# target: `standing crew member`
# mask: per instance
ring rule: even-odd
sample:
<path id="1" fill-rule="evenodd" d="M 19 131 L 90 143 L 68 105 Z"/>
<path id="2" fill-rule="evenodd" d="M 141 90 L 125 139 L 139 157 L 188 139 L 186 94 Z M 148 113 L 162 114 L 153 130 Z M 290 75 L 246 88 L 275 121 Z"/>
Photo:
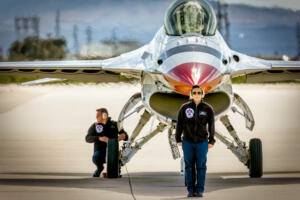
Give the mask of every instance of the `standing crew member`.
<path id="1" fill-rule="evenodd" d="M 97 168 L 93 175 L 93 177 L 99 177 L 101 173 L 104 168 L 103 164 L 105 163 L 107 142 L 109 138 L 118 138 L 119 142 L 121 140 L 125 140 L 129 139 L 127 134 L 123 129 L 119 131 L 118 129 L 117 122 L 113 121 L 109 116 L 108 118 L 108 113 L 107 109 L 103 108 L 100 108 L 96 110 L 96 116 L 97 122 L 93 123 L 90 127 L 86 136 L 86 142 L 90 143 L 94 143 L 94 153 L 92 159 L 93 163 L 97 166 Z"/>
<path id="2" fill-rule="evenodd" d="M 202 88 L 195 84 L 192 88 L 190 93 L 191 101 L 186 103 L 182 105 L 178 113 L 178 117 L 176 131 L 176 139 L 178 146 L 182 146 L 183 151 L 184 155 L 185 169 L 185 180 L 188 192 L 188 197 L 192 197 L 194 196 L 199 197 L 203 196 L 206 174 L 206 165 L 208 148 L 212 148 L 215 142 L 214 135 L 215 131 L 214 120 L 214 112 L 212 107 L 208 103 L 203 102 L 204 92 Z M 195 174 L 196 178 L 193 178 L 193 168 L 194 170 L 196 165 L 196 172 Z M 183 132 L 183 141 L 181 137 Z M 208 130 L 206 129 L 208 124 Z M 197 184 L 195 183 L 197 179 Z"/>

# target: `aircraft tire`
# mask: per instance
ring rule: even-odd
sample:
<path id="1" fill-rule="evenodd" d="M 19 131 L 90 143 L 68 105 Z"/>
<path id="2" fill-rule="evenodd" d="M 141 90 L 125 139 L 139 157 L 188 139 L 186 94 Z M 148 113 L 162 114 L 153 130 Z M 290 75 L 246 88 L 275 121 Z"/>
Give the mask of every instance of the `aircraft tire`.
<path id="1" fill-rule="evenodd" d="M 250 140 L 249 145 L 249 156 L 250 154 L 248 166 L 249 168 L 249 176 L 252 178 L 259 178 L 262 176 L 263 172 L 263 168 L 262 149 L 262 143 L 260 139 L 258 138 L 254 138 Z"/>
<path id="2" fill-rule="evenodd" d="M 108 140 L 107 147 L 107 178 L 118 178 L 119 176 L 119 143 L 117 138 L 112 138 Z"/>

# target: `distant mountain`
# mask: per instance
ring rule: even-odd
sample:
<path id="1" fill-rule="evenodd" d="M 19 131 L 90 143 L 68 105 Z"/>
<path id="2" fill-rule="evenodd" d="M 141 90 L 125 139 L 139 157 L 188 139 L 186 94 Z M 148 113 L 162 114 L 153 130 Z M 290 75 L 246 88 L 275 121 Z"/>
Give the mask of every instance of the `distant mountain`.
<path id="1" fill-rule="evenodd" d="M 280 8 L 272 8 L 256 7 L 238 4 L 229 4 L 228 9 L 228 13 L 230 24 L 230 42 L 232 49 L 245 53 L 253 55 L 258 55 L 258 54 L 267 56 L 280 55 L 285 54 L 291 57 L 297 55 L 298 51 L 296 33 L 296 25 L 298 21 L 300 24 L 300 11 L 296 11 Z M 216 5 L 214 5 L 215 9 Z"/>
<path id="2" fill-rule="evenodd" d="M 271 25 L 284 25 L 292 27 L 294 27 L 297 22 L 300 22 L 300 11 L 295 11 L 287 9 L 279 8 L 273 8 L 255 7 L 246 5 L 236 4 L 230 4 L 228 8 L 229 15 L 229 19 L 233 24 L 254 26 L 254 27 L 258 28 Z"/>

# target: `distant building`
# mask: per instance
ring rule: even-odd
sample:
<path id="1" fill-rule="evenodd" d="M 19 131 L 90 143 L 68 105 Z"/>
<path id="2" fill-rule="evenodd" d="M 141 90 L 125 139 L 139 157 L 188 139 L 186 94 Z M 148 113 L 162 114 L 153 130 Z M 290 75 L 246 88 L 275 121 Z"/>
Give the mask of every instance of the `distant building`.
<path id="1" fill-rule="evenodd" d="M 120 55 L 120 54 L 128 52 L 136 49 L 141 46 L 139 42 L 131 40 L 118 41 L 110 40 L 103 40 L 99 43 L 98 43 L 82 45 L 80 49 L 80 56 L 83 57 L 97 57 L 108 58 Z"/>

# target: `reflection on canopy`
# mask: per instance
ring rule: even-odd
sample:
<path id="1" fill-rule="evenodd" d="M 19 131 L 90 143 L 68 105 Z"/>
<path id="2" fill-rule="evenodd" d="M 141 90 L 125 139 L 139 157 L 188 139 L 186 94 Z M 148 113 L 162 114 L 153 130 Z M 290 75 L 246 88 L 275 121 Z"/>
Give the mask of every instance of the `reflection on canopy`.
<path id="1" fill-rule="evenodd" d="M 211 6 L 204 0 L 178 0 L 170 6 L 166 14 L 165 19 L 165 30 L 168 35 L 172 35 L 179 36 L 188 33 L 195 33 L 200 34 L 206 36 L 210 36 L 215 34 L 216 28 L 216 19 L 215 14 Z"/>

